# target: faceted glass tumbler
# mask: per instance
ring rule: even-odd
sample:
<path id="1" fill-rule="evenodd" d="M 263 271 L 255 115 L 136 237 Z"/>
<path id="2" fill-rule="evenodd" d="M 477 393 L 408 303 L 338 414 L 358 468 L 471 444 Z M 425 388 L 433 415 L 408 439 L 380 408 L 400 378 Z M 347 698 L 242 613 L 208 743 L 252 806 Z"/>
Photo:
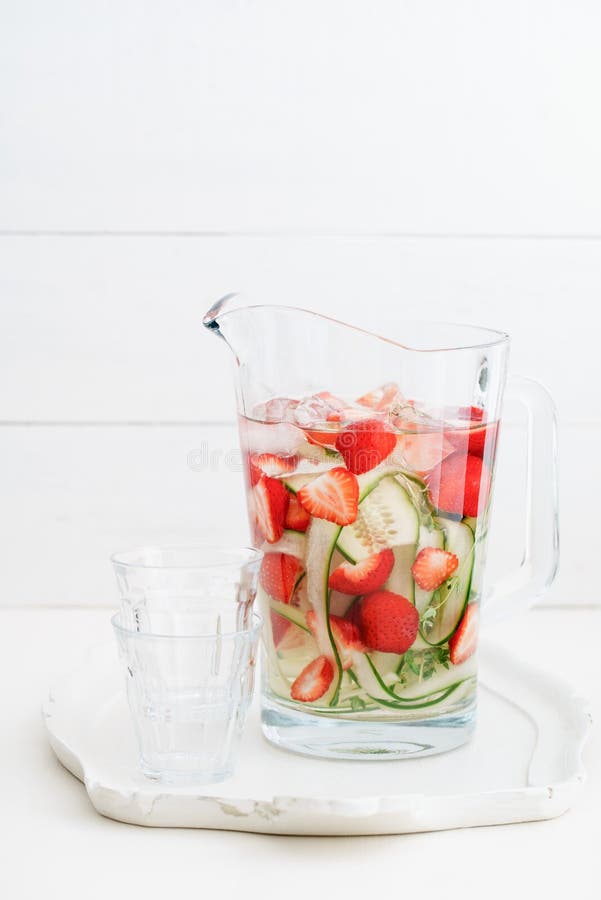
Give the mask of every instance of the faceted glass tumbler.
<path id="1" fill-rule="evenodd" d="M 210 549 L 143 548 L 113 557 L 123 595 L 122 609 L 112 620 L 125 675 L 128 701 L 139 746 L 140 766 L 147 777 L 170 783 L 187 782 L 206 783 L 223 780 L 232 774 L 237 750 L 253 693 L 255 664 L 262 620 L 252 609 L 261 554 L 251 550 L 227 552 Z"/>

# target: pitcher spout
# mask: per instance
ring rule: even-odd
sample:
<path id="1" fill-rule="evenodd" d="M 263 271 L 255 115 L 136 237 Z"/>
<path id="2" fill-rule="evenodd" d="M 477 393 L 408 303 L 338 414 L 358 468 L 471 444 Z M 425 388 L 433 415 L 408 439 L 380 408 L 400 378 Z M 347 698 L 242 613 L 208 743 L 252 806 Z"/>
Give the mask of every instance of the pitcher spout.
<path id="1" fill-rule="evenodd" d="M 214 332 L 219 336 L 225 339 L 220 326 L 220 316 L 227 311 L 228 307 L 237 294 L 234 292 L 225 295 L 216 301 L 205 314 L 203 318 L 203 325 L 210 330 Z"/>

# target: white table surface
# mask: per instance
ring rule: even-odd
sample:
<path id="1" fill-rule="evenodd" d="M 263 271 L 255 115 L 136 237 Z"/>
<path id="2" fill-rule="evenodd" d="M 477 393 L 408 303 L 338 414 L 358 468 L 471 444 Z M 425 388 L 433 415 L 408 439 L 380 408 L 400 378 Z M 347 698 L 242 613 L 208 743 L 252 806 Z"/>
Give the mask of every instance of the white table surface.
<path id="1" fill-rule="evenodd" d="M 601 797 L 601 739 L 595 726 L 583 756 L 589 780 L 576 807 L 558 819 L 544 822 L 403 836 L 344 838 L 300 838 L 188 830 L 151 829 L 129 826 L 100 817 L 92 809 L 83 786 L 59 765 L 47 743 L 40 708 L 50 682 L 75 664 L 87 645 L 109 637 L 109 609 L 0 609 L 0 708 L 3 722 L 0 744 L 0 895 L 3 900 L 124 898 L 225 897 L 270 897 L 279 892 L 286 898 L 356 895 L 383 887 L 396 897 L 497 898 L 558 897 L 598 898 L 601 871 L 599 814 Z M 601 720 L 601 607 L 539 609 L 520 620 L 495 626 L 494 637 L 548 671 L 554 671 L 590 696 L 593 720 Z"/>

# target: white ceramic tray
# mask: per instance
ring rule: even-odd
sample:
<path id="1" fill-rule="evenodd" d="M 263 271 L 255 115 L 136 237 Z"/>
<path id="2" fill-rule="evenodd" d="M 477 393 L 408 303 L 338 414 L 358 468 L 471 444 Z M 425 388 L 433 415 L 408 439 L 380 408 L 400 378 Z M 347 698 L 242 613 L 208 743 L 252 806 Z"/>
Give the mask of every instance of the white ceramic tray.
<path id="1" fill-rule="evenodd" d="M 591 723 L 586 704 L 562 683 L 532 669 L 493 645 L 482 642 L 480 658 L 479 726 L 473 742 L 450 753 L 422 759 L 378 762 L 313 760 L 276 750 L 261 737 L 257 702 L 245 733 L 236 775 L 226 782 L 199 788 L 171 787 L 150 782 L 137 770 L 135 745 L 115 648 L 111 645 L 98 646 L 81 668 L 52 689 L 44 710 L 51 745 L 62 764 L 83 782 L 97 812 L 123 822 L 149 826 L 195 827 L 287 834 L 335 835 L 404 833 L 555 818 L 572 806 L 584 779 L 580 753 Z"/>

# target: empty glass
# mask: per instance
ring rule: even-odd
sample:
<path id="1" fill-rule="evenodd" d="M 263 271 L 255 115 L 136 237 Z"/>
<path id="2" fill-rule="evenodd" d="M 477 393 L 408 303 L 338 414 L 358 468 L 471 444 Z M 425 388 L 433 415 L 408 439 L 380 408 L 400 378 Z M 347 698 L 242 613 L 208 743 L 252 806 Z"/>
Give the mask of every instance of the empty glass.
<path id="1" fill-rule="evenodd" d="M 232 774 L 236 751 L 252 697 L 257 649 L 262 620 L 252 609 L 261 554 L 253 550 L 229 551 L 206 548 L 143 548 L 111 557 L 122 593 L 122 608 L 112 621 L 125 671 L 128 700 L 139 745 L 141 767 L 146 776 L 166 782 L 194 781 L 200 783 L 220 781 Z"/>

